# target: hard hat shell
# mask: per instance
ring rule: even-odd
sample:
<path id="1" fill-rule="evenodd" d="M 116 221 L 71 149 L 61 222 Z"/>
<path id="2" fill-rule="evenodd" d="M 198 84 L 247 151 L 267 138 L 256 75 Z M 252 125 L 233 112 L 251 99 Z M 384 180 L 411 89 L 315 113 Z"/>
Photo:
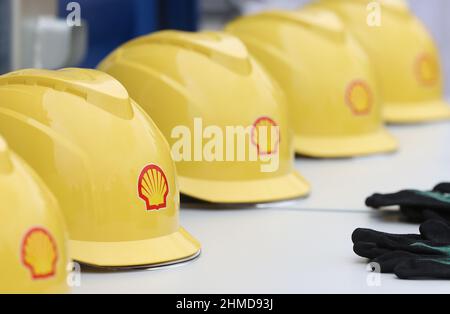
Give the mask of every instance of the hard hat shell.
<path id="1" fill-rule="evenodd" d="M 398 144 L 384 128 L 381 116 L 381 110 L 374 73 L 367 56 L 352 36 L 345 32 L 343 24 L 335 14 L 321 10 L 307 9 L 300 12 L 270 11 L 237 19 L 226 27 L 229 32 L 238 36 L 243 40 L 251 52 L 266 68 L 284 89 L 288 98 L 295 136 L 295 148 L 297 153 L 314 157 L 347 157 L 394 151 Z"/>
<path id="2" fill-rule="evenodd" d="M 63 293 L 68 292 L 67 277 L 67 268 L 69 264 L 67 236 L 64 221 L 56 200 L 42 181 L 23 161 L 10 151 L 4 140 L 0 137 L 0 216 L 3 224 L 0 230 L 0 257 L 1 261 L 0 274 L 0 293 Z"/>
<path id="3" fill-rule="evenodd" d="M 200 244 L 179 226 L 179 191 L 176 179 L 176 170 L 166 141 L 151 119 L 129 96 L 125 88 L 118 82 L 108 75 L 94 70 L 66 69 L 58 71 L 25 70 L 8 74 L 0 77 L 0 130 L 15 151 L 35 169 L 55 194 L 64 213 L 69 230 L 71 252 L 73 259 L 86 264 L 103 267 L 136 267 L 159 266 L 195 257 L 199 254 Z"/>
<path id="4" fill-rule="evenodd" d="M 232 204 L 269 202 L 301 197 L 307 195 L 310 189 L 308 184 L 294 169 L 294 154 L 292 144 L 292 136 L 289 126 L 287 108 L 284 97 L 280 89 L 250 55 L 245 47 L 236 37 L 220 32 L 191 33 L 172 31 L 165 31 L 134 40 L 119 48 L 100 64 L 99 68 L 115 77 L 124 84 L 131 94 L 153 118 L 172 146 L 178 141 L 172 137 L 172 132 L 176 126 L 186 126 L 195 134 L 195 118 L 201 118 L 204 127 L 215 126 L 225 134 L 227 127 L 238 126 L 246 127 L 267 122 L 279 127 L 280 138 L 275 151 L 270 151 L 268 155 L 275 153 L 279 156 L 279 166 L 277 171 L 261 172 L 261 166 L 266 161 L 253 161 L 248 158 L 239 162 L 232 158 L 223 160 L 197 161 L 193 158 L 183 159 L 176 164 L 180 178 L 181 192 L 192 197 L 210 202 Z M 237 152 L 237 142 L 225 147 L 224 152 Z M 252 140 L 247 135 L 246 142 Z"/>
<path id="5" fill-rule="evenodd" d="M 405 1 L 395 0 L 387 0 L 379 1 L 381 10 L 380 25 L 374 26 L 370 24 L 371 11 L 372 7 L 368 7 L 369 1 L 365 0 L 334 0 L 330 1 L 319 1 L 315 6 L 333 10 L 341 16 L 347 28 L 354 34 L 364 47 L 376 69 L 384 104 L 384 116 L 386 121 L 393 123 L 411 123 L 450 119 L 450 107 L 443 97 L 443 80 L 438 52 L 431 36 L 421 22 L 410 11 Z"/>

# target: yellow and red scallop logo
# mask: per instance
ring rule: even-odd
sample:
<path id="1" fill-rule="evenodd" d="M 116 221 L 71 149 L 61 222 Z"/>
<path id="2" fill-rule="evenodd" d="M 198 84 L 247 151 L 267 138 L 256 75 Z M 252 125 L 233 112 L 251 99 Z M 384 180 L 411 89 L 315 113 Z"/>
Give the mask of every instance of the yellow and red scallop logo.
<path id="1" fill-rule="evenodd" d="M 58 251 L 56 242 L 50 232 L 43 228 L 34 228 L 27 232 L 23 239 L 21 253 L 22 262 L 25 267 L 29 269 L 31 276 L 34 280 L 47 279 L 55 276 L 58 258 Z"/>
<path id="2" fill-rule="evenodd" d="M 362 80 L 355 80 L 348 85 L 346 93 L 346 102 L 349 107 L 354 115 L 359 116 L 368 115 L 372 111 L 373 103 L 373 97 L 372 90 L 366 82 Z"/>
<path id="3" fill-rule="evenodd" d="M 435 56 L 425 53 L 419 56 L 416 61 L 415 68 L 415 72 L 417 79 L 419 83 L 425 86 L 430 86 L 434 85 L 439 81 L 440 75 L 440 70 L 438 61 Z"/>
<path id="4" fill-rule="evenodd" d="M 252 130 L 251 138 L 252 142 L 257 148 L 259 155 L 270 155 L 278 153 L 280 142 L 280 132 L 278 124 L 272 119 L 268 117 L 261 117 L 254 122 Z"/>
<path id="5" fill-rule="evenodd" d="M 139 197 L 146 203 L 146 207 L 148 211 L 159 210 L 163 209 L 167 207 L 167 199 L 169 192 L 169 185 L 166 176 L 164 172 L 159 166 L 155 165 L 147 165 L 141 172 L 138 183 L 138 189 Z"/>

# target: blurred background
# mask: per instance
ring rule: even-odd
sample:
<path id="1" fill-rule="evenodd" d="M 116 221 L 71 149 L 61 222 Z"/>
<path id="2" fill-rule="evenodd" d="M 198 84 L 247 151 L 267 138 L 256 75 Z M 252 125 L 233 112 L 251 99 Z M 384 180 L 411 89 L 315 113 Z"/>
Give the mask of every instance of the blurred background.
<path id="1" fill-rule="evenodd" d="M 270 8 L 284 8 L 293 9 L 306 4 L 311 0 L 80 0 L 76 1 L 64 0 L 0 0 L 0 74 L 19 68 L 38 67 L 55 69 L 70 66 L 93 67 L 117 46 L 137 36 L 163 29 L 175 29 L 192 31 L 206 29 L 219 30 L 227 22 L 240 15 L 253 13 Z M 409 0 L 412 10 L 427 26 L 433 35 L 439 47 L 446 74 L 446 94 L 450 97 L 450 18 L 450 0 Z M 68 17 L 74 23 L 67 23 Z M 81 18 L 79 24 L 77 18 Z"/>

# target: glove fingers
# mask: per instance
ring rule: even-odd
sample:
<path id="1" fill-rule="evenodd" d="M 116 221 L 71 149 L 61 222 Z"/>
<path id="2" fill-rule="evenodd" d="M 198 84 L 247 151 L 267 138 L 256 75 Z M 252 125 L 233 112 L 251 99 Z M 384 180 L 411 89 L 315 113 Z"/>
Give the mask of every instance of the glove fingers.
<path id="1" fill-rule="evenodd" d="M 450 193 L 450 183 L 442 183 L 438 185 L 433 189 L 433 191 L 443 193 Z"/>
<path id="2" fill-rule="evenodd" d="M 353 240 L 355 253 L 360 256 L 368 258 L 373 258 L 381 255 L 387 251 L 400 251 L 424 255 L 443 255 L 442 250 L 437 249 L 439 245 L 432 241 L 423 239 L 422 236 L 416 235 L 399 235 L 389 234 L 367 229 L 356 229 L 352 237 Z"/>
<path id="3" fill-rule="evenodd" d="M 408 259 L 401 263 L 394 269 L 394 273 L 401 279 L 450 279 L 450 260 L 441 259 L 443 260 Z"/>
<path id="4" fill-rule="evenodd" d="M 397 206 L 420 210 L 428 209 L 446 211 L 450 211 L 450 198 L 443 193 L 434 191 L 432 192 L 426 192 L 414 190 L 407 190 L 392 194 L 374 194 L 366 200 L 366 206 L 374 208 L 381 208 L 391 206 Z"/>
<path id="5" fill-rule="evenodd" d="M 437 210 L 424 210 L 423 213 L 424 218 L 423 222 L 425 222 L 429 220 L 435 220 L 440 221 L 444 223 L 449 226 L 450 226 L 450 209 L 449 211 Z"/>
<path id="6" fill-rule="evenodd" d="M 354 244 L 359 242 L 374 243 L 385 248 L 395 248 L 400 245 L 408 245 L 415 242 L 422 240 L 422 237 L 419 235 L 400 235 L 385 233 L 369 229 L 364 229 L 360 228 L 355 230 L 352 236 L 352 239 Z"/>
<path id="7" fill-rule="evenodd" d="M 403 203 L 407 203 L 410 198 L 412 193 L 409 191 L 401 191 L 401 192 L 389 194 L 375 194 L 366 199 L 366 204 L 367 206 L 373 208 L 380 208 L 384 207 L 402 205 Z"/>
<path id="8" fill-rule="evenodd" d="M 421 223 L 425 222 L 429 220 L 439 220 L 445 223 L 450 226 L 450 210 L 441 210 L 437 209 L 433 210 L 421 209 L 405 206 L 401 206 L 400 210 L 402 214 L 409 222 L 416 223 Z"/>
<path id="9" fill-rule="evenodd" d="M 450 243 L 450 226 L 446 222 L 438 220 L 429 220 L 421 225 L 420 230 L 423 238 L 430 241 L 435 243 L 440 244 Z"/>
<path id="10" fill-rule="evenodd" d="M 425 222 L 429 220 L 437 220 L 441 221 L 450 226 L 450 209 L 446 211 L 447 210 L 425 210 L 412 207 L 402 206 L 400 209 L 404 217 L 409 221 L 413 223 L 421 223 Z"/>
<path id="11" fill-rule="evenodd" d="M 394 268 L 395 270 L 396 266 L 408 260 L 412 259 L 417 258 L 417 255 L 408 252 L 398 251 L 391 251 L 372 260 L 371 262 L 379 265 L 381 273 L 394 273 Z"/>
<path id="12" fill-rule="evenodd" d="M 359 242 L 354 244 L 354 248 L 353 249 L 356 254 L 361 257 L 371 260 L 388 253 L 392 251 L 391 250 L 380 248 L 374 243 L 371 243 Z"/>
<path id="13" fill-rule="evenodd" d="M 402 206 L 401 205 L 400 210 L 404 217 L 409 221 L 415 223 L 421 223 L 427 220 L 426 216 L 425 215 L 425 211 L 422 210 L 414 207 Z"/>

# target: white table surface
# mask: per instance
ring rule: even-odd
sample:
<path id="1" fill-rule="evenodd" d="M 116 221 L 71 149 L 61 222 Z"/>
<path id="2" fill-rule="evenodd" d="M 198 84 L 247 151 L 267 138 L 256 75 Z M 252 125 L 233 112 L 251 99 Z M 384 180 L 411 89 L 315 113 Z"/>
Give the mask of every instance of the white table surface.
<path id="1" fill-rule="evenodd" d="M 401 146 L 397 153 L 350 159 L 321 160 L 298 158 L 296 164 L 297 168 L 312 185 L 313 189 L 311 196 L 307 199 L 282 204 L 278 206 L 311 209 L 325 209 L 370 210 L 365 207 L 365 199 L 375 192 L 393 192 L 404 188 L 432 189 L 438 182 L 450 182 L 450 123 L 438 123 L 415 126 L 397 126 L 388 128 L 399 141 Z"/>
<path id="2" fill-rule="evenodd" d="M 364 199 L 374 191 L 389 192 L 404 188 L 430 188 L 440 181 L 450 181 L 450 123 L 444 123 L 409 127 L 395 127 L 390 129 L 400 140 L 402 147 L 398 154 L 345 160 L 316 160 L 298 159 L 298 169 L 313 183 L 314 192 L 309 199 L 279 204 L 265 205 L 260 208 L 227 210 L 183 209 L 181 216 L 183 226 L 203 243 L 203 252 L 199 259 L 184 265 L 165 269 L 99 273 L 85 270 L 81 276 L 81 287 L 74 289 L 74 293 L 199 293 L 373 293 L 450 293 L 449 281 L 402 281 L 391 275 L 381 275 L 381 285 L 373 287 L 367 284 L 368 276 L 374 275 L 366 272 L 366 261 L 357 257 L 352 251 L 351 234 L 356 227 L 364 227 L 395 233 L 416 233 L 419 226 L 401 222 L 395 213 L 372 212 L 365 208 Z"/>

